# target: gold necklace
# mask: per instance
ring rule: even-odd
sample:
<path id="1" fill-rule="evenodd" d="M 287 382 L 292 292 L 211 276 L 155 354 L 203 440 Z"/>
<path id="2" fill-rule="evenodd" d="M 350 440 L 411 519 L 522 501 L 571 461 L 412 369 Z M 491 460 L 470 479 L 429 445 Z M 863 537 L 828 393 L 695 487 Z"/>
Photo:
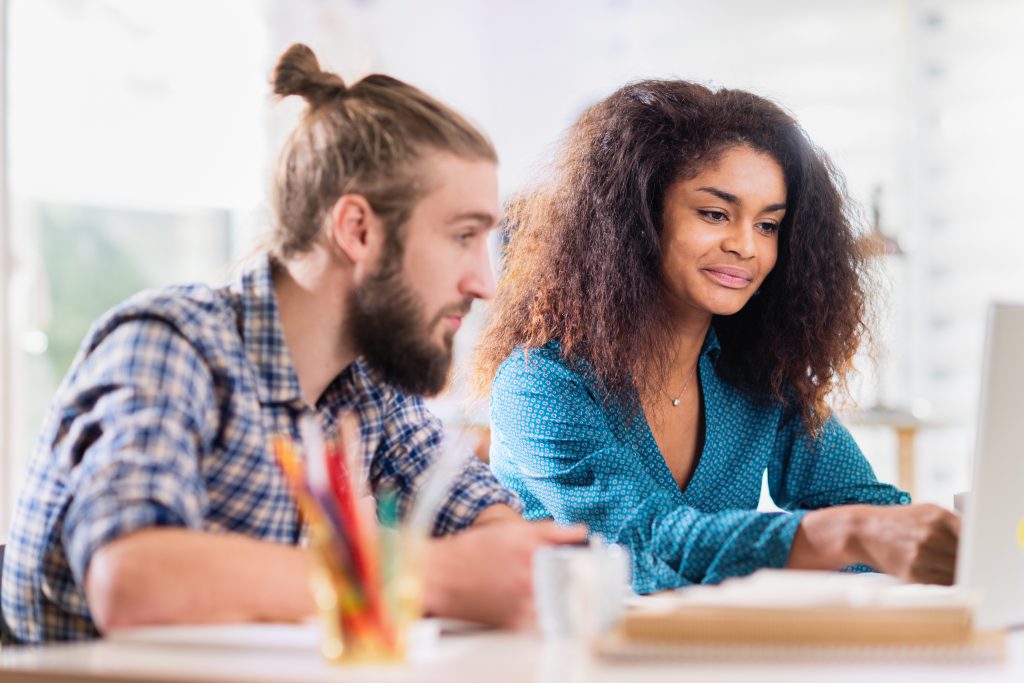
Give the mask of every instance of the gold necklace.
<path id="1" fill-rule="evenodd" d="M 671 397 L 666 394 L 671 401 L 672 407 L 677 407 L 680 405 L 682 396 L 683 396 L 696 376 L 696 365 L 695 365 L 682 389 L 676 397 Z"/>

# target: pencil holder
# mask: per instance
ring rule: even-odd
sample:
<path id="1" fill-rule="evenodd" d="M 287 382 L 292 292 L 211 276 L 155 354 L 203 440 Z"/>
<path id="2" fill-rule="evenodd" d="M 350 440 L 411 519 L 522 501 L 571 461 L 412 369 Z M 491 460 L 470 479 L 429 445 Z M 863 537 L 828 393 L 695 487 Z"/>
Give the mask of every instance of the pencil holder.
<path id="1" fill-rule="evenodd" d="M 312 563 L 310 580 L 313 597 L 323 625 L 321 652 L 326 659 L 341 664 L 404 662 L 407 656 L 409 632 L 422 613 L 421 541 L 406 538 L 394 529 L 380 528 L 378 539 L 366 545 L 380 547 L 375 555 L 379 562 L 370 562 L 360 581 L 353 580 L 351 563 L 347 565 L 339 557 L 338 543 L 329 525 L 311 523 L 310 532 Z"/>
<path id="2" fill-rule="evenodd" d="M 325 629 L 321 647 L 323 655 L 333 662 L 374 663 L 405 661 L 411 628 L 422 614 L 423 556 L 436 514 L 457 473 L 466 463 L 461 439 L 444 439 L 439 455 L 427 471 L 404 520 L 399 521 L 399 492 L 382 486 L 370 497 L 358 422 L 350 412 L 338 416 L 339 435 L 325 439 L 318 422 L 310 415 L 303 415 L 298 422 L 302 448 L 291 435 L 275 435 L 271 447 L 308 526 L 311 557 L 311 591 Z"/>

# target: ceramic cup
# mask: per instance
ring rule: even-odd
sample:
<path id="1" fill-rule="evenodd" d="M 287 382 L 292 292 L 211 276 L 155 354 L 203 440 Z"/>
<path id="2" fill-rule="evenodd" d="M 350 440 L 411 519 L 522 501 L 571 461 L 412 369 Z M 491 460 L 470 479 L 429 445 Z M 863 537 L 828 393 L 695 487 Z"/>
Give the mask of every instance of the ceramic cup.
<path id="1" fill-rule="evenodd" d="M 614 626 L 622 612 L 625 600 L 630 594 L 630 555 L 622 546 L 605 544 L 599 538 L 586 545 L 572 546 L 544 546 L 536 552 L 533 560 L 534 592 L 540 630 L 547 637 L 587 638 L 603 632 Z"/>

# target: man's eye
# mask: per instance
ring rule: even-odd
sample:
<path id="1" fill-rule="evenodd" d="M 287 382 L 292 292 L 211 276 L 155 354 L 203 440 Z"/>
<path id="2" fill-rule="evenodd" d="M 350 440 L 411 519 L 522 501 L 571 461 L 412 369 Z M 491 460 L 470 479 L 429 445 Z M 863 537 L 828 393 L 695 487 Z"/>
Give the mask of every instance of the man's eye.
<path id="1" fill-rule="evenodd" d="M 475 233 L 471 231 L 461 233 L 457 234 L 456 239 L 461 245 L 469 241 L 474 237 Z"/>

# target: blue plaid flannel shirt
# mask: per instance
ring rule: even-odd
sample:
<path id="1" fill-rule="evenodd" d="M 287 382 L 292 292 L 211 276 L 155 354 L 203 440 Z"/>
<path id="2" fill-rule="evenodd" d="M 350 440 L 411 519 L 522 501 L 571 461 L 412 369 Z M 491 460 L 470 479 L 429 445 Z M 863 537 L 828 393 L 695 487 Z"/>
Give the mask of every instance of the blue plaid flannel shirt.
<path id="1" fill-rule="evenodd" d="M 97 637 L 83 590 L 83 579 L 91 557 L 101 546 L 131 531 L 153 526 L 178 526 L 218 533 L 231 532 L 281 544 L 297 544 L 303 535 L 298 512 L 268 445 L 271 434 L 296 432 L 296 417 L 308 410 L 283 337 L 272 282 L 272 262 L 265 255 L 246 267 L 235 284 L 217 290 L 196 284 L 141 293 L 108 313 L 94 325 L 53 401 L 18 499 L 3 568 L 3 614 L 17 639 L 29 643 Z M 437 450 L 443 432 L 440 422 L 426 410 L 420 397 L 408 396 L 378 380 L 358 359 L 335 379 L 314 407 L 327 433 L 336 432 L 335 417 L 342 408 L 355 409 L 361 420 L 369 483 L 374 492 L 386 486 L 398 493 L 400 515 L 404 514 Z M 470 525 L 482 510 L 497 503 L 521 509 L 517 497 L 499 485 L 487 467 L 467 453 L 466 463 L 437 516 L 433 534 L 446 535 Z"/>

